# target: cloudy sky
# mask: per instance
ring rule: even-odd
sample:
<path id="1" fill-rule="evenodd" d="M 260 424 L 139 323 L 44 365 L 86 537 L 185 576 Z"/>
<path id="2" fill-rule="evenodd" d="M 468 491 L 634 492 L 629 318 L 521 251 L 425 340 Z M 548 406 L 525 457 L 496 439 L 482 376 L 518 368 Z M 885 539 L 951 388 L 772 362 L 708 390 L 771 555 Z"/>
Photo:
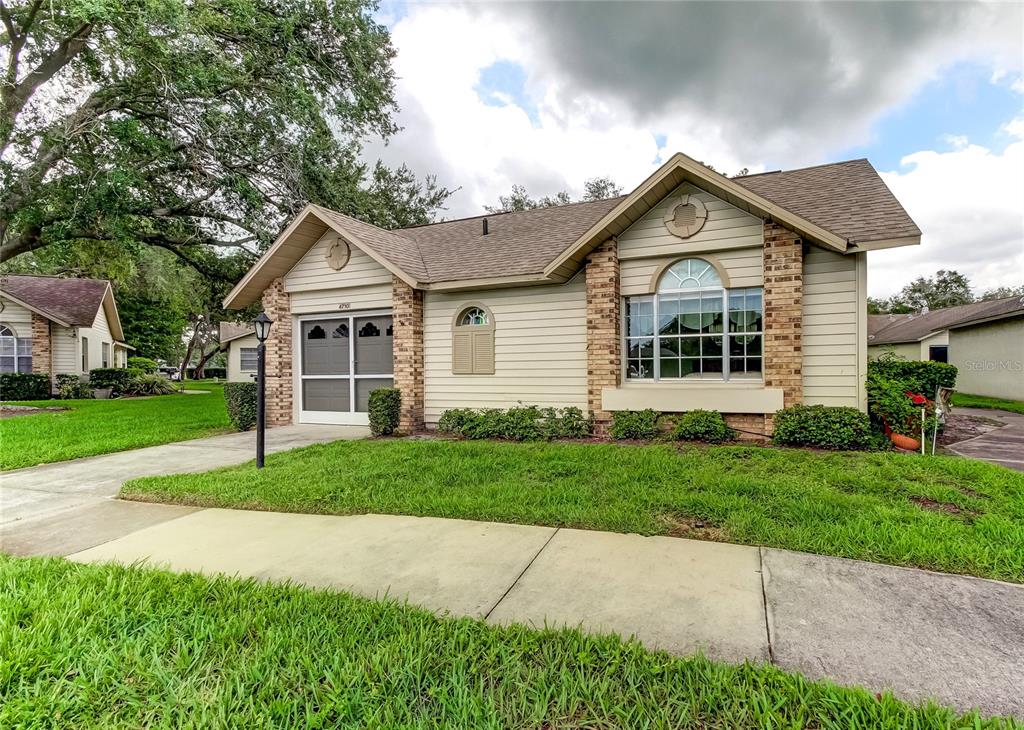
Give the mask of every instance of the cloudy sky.
<path id="1" fill-rule="evenodd" d="M 436 174 L 441 184 L 458 189 L 444 217 L 474 216 L 517 183 L 536 196 L 567 190 L 577 198 L 587 178 L 608 174 L 629 191 L 674 152 L 681 151 L 728 174 L 792 168 L 861 157 L 869 158 L 924 232 L 922 246 L 870 254 L 869 291 L 874 296 L 890 295 L 913 277 L 951 267 L 969 275 L 976 289 L 1024 283 L 1024 6 L 1018 3 L 694 3 L 383 3 L 377 17 L 393 31 L 402 132 L 386 146 L 372 145 L 368 153 L 395 165 L 404 161 L 419 174 Z"/>

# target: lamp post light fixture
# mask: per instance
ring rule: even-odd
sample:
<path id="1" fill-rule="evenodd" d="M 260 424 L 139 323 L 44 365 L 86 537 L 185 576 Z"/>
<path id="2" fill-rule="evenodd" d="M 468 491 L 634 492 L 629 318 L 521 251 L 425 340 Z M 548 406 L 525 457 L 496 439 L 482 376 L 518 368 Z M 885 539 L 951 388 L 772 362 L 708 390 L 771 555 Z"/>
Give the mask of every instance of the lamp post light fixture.
<path id="1" fill-rule="evenodd" d="M 253 321 L 255 333 L 258 341 L 257 352 L 257 415 L 256 468 L 263 468 L 264 464 L 265 440 L 265 342 L 268 337 L 273 321 L 267 316 L 265 312 L 261 312 Z"/>

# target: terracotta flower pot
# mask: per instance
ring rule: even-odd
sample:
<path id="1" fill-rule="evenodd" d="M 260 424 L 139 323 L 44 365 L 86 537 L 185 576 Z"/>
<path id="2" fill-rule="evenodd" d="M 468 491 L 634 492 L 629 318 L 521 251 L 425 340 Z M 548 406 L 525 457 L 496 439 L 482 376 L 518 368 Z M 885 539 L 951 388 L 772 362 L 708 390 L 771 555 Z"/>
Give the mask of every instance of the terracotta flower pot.
<path id="1" fill-rule="evenodd" d="M 890 441 L 898 448 L 906 450 L 915 451 L 919 449 L 922 443 L 917 439 L 902 434 L 890 433 Z"/>

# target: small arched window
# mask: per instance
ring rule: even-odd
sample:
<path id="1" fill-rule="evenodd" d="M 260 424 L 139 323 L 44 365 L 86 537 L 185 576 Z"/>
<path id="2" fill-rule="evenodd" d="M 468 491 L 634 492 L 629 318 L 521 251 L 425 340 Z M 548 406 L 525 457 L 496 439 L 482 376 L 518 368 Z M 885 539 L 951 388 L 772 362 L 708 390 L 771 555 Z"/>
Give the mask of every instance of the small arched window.
<path id="1" fill-rule="evenodd" d="M 494 320 L 489 310 L 481 305 L 472 305 L 459 310 L 453 322 L 452 369 L 453 374 L 494 374 L 495 368 L 494 345 Z"/>

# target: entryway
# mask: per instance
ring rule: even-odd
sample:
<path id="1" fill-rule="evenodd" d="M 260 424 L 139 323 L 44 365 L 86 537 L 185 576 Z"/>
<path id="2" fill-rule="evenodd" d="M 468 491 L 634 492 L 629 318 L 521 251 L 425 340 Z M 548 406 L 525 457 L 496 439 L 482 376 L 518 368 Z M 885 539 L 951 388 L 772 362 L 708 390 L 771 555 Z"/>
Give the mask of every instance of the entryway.
<path id="1" fill-rule="evenodd" d="M 300 351 L 299 422 L 306 423 L 364 425 L 368 423 L 368 398 L 372 390 L 393 385 L 393 321 L 390 313 L 364 313 L 345 316 L 302 318 L 297 325 L 301 343 Z"/>

